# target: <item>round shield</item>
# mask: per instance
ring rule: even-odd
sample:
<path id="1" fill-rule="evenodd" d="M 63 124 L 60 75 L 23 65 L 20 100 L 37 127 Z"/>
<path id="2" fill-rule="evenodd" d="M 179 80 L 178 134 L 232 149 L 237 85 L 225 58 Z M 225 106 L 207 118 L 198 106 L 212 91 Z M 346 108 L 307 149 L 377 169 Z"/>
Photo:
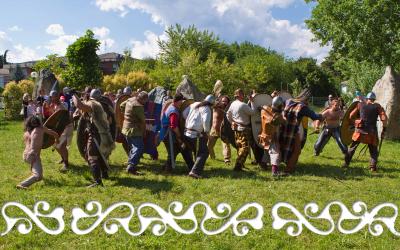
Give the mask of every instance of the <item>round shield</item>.
<path id="1" fill-rule="evenodd" d="M 272 105 L 272 99 L 270 95 L 266 94 L 256 94 L 253 99 L 251 103 L 253 109 L 256 110 L 256 114 L 252 116 L 251 115 L 251 120 L 252 132 L 254 140 L 259 147 L 263 148 L 263 147 L 258 141 L 258 137 L 261 131 L 261 116 L 260 111 L 261 107 L 265 105 L 269 106 Z"/>
<path id="2" fill-rule="evenodd" d="M 234 147 L 237 148 L 236 144 L 234 131 L 232 129 L 231 124 L 225 115 L 224 114 L 224 119 L 222 123 L 221 124 L 221 140 L 225 142 L 226 143 L 230 144 Z"/>
<path id="3" fill-rule="evenodd" d="M 354 132 L 355 128 L 353 123 L 350 119 L 350 115 L 352 111 L 356 108 L 359 102 L 353 102 L 349 107 L 346 112 L 342 120 L 340 129 L 341 139 L 343 143 L 343 144 L 348 145 L 352 142 L 352 136 Z"/>
<path id="4" fill-rule="evenodd" d="M 285 101 L 293 98 L 291 94 L 285 91 L 280 91 L 279 94 L 280 98 L 281 96 L 284 101 L 285 103 Z"/>
<path id="5" fill-rule="evenodd" d="M 48 128 L 54 131 L 60 136 L 63 132 L 66 126 L 71 122 L 70 119 L 69 112 L 66 110 L 58 110 L 49 117 L 46 121 L 43 126 Z M 54 144 L 55 140 L 55 138 L 45 133 L 43 139 L 42 149 L 45 149 L 49 147 Z"/>
<path id="6" fill-rule="evenodd" d="M 117 126 L 115 114 L 114 110 L 114 106 L 112 102 L 108 97 L 102 96 L 98 101 L 100 102 L 103 108 L 103 109 L 107 115 L 108 121 L 110 121 L 110 125 L 109 125 L 111 137 L 115 141 L 117 134 Z"/>

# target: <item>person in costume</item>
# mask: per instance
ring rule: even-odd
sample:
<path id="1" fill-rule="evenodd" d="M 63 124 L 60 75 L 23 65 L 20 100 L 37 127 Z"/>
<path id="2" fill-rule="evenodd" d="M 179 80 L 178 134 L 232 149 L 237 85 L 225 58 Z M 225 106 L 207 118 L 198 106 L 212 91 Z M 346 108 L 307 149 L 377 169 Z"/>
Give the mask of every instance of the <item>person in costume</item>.
<path id="1" fill-rule="evenodd" d="M 43 141 L 43 137 L 45 133 L 55 138 L 56 143 L 58 140 L 58 134 L 54 131 L 42 126 L 40 117 L 35 116 L 31 116 L 26 120 L 24 137 L 25 149 L 23 154 L 23 158 L 26 163 L 30 164 L 31 170 L 31 176 L 17 185 L 16 187 L 19 189 L 27 189 L 31 185 L 42 180 L 43 176 L 43 171 L 40 154 L 41 152 Z"/>
<path id="2" fill-rule="evenodd" d="M 272 175 L 275 176 L 284 175 L 279 172 L 279 165 L 281 160 L 281 156 L 279 142 L 280 127 L 286 122 L 284 118 L 282 113 L 284 105 L 284 101 L 282 97 L 276 95 L 272 101 L 272 107 L 268 106 L 263 106 L 261 112 L 261 122 L 262 126 L 261 128 L 261 132 L 259 136 L 259 141 L 263 148 L 268 151 L 272 168 Z"/>
<path id="3" fill-rule="evenodd" d="M 244 165 L 245 162 L 250 150 L 251 137 L 251 133 L 250 120 L 251 116 L 255 114 L 255 110 L 254 110 L 248 105 L 244 102 L 245 96 L 243 90 L 237 89 L 234 93 L 235 99 L 230 106 L 227 112 L 227 120 L 231 123 L 235 136 L 235 141 L 237 146 L 237 150 L 238 156 L 235 163 L 234 170 L 237 171 L 243 171 Z M 251 95 L 249 98 L 252 99 Z"/>
<path id="4" fill-rule="evenodd" d="M 69 155 L 67 146 L 69 146 L 72 140 L 73 134 L 73 127 L 72 118 L 71 120 L 69 116 L 68 119 L 67 124 L 63 132 L 60 137 L 59 142 L 54 147 L 61 157 L 61 161 L 59 162 L 63 164 L 63 167 L 59 171 L 64 172 L 68 170 L 69 159 Z M 61 102 L 58 94 L 57 91 L 53 90 L 50 93 L 50 103 L 47 108 L 48 115 L 49 117 L 56 112 L 60 110 L 67 110 L 66 106 Z"/>
<path id="5" fill-rule="evenodd" d="M 208 146 L 207 148 L 208 135 L 211 129 L 212 107 L 215 102 L 215 98 L 213 95 L 209 95 L 201 102 L 195 102 L 188 107 L 188 114 L 185 120 L 185 129 L 184 134 L 188 149 L 193 153 L 193 149 L 197 148 L 197 152 L 195 152 L 196 158 L 189 174 L 190 177 L 198 179 L 203 177 L 201 175 L 203 171 L 205 163 L 209 155 Z"/>
<path id="6" fill-rule="evenodd" d="M 300 125 L 304 117 L 308 117 L 314 120 L 323 120 L 322 115 L 316 113 L 308 107 L 308 100 L 311 95 L 310 89 L 306 89 L 301 92 L 299 96 L 294 99 L 287 100 L 285 105 L 284 112 L 284 116 L 287 122 L 282 126 L 280 137 L 281 156 L 282 161 L 286 163 L 285 173 L 289 174 L 294 172 L 299 156 L 301 152 L 301 144 L 303 136 L 304 131 L 302 130 Z"/>
<path id="7" fill-rule="evenodd" d="M 210 156 L 211 159 L 215 159 L 215 154 L 214 149 L 216 142 L 221 136 L 221 126 L 224 119 L 225 111 L 229 105 L 230 101 L 228 96 L 222 96 L 218 98 L 217 97 L 216 103 L 213 108 L 212 126 L 208 140 L 208 144 L 207 144 Z M 230 164 L 231 154 L 231 149 L 229 143 L 226 143 L 222 141 L 224 162 L 228 164 L 229 162 Z"/>
<path id="8" fill-rule="evenodd" d="M 324 126 L 314 146 L 314 155 L 317 156 L 321 153 L 323 149 L 331 137 L 335 139 L 339 147 L 343 154 L 347 154 L 347 147 L 343 143 L 340 136 L 340 122 L 344 115 L 344 111 L 340 109 L 340 105 L 338 100 L 335 99 L 331 101 L 331 107 L 322 112 L 322 116 L 325 122 Z M 317 121 L 317 127 L 319 127 L 319 123 Z"/>
<path id="9" fill-rule="evenodd" d="M 345 157 L 345 162 L 343 166 L 348 167 L 355 152 L 360 143 L 367 144 L 369 149 L 370 157 L 370 161 L 369 166 L 370 170 L 374 172 L 377 170 L 378 154 L 378 141 L 377 118 L 379 117 L 382 123 L 383 127 L 381 138 L 382 139 L 386 130 L 387 122 L 387 117 L 385 112 L 383 108 L 380 104 L 376 103 L 375 104 L 376 96 L 373 92 L 367 94 L 365 102 L 359 102 L 357 106 L 350 114 L 350 119 L 355 120 L 355 130 L 352 137 L 352 142 L 349 147 L 348 151 Z M 359 119 L 355 118 L 359 117 Z"/>
<path id="10" fill-rule="evenodd" d="M 174 96 L 172 104 L 163 112 L 161 120 L 161 129 L 159 135 L 159 141 L 163 141 L 166 147 L 168 155 L 167 161 L 163 167 L 163 170 L 167 172 L 171 172 L 174 167 L 176 161 L 176 157 L 180 152 L 182 155 L 184 160 L 190 171 L 193 166 L 193 159 L 192 154 L 189 150 L 185 150 L 186 146 L 183 140 L 183 136 L 180 131 L 179 124 L 180 114 L 179 110 L 184 100 L 183 94 L 179 93 Z"/>
<path id="11" fill-rule="evenodd" d="M 144 106 L 148 100 L 148 96 L 147 92 L 143 91 L 136 96 L 130 98 L 122 103 L 121 102 L 120 108 L 124 113 L 124 120 L 122 129 L 122 133 L 125 137 L 129 145 L 130 150 L 128 158 L 128 165 L 126 170 L 130 174 L 137 175 L 141 174 L 137 170 L 137 166 L 143 154 L 144 150 L 144 137 L 146 129 L 145 117 Z"/>
<path id="12" fill-rule="evenodd" d="M 107 161 L 112 151 L 115 147 L 115 143 L 110 132 L 110 124 L 107 115 L 100 102 L 102 96 L 99 89 L 91 89 L 88 100 L 83 102 L 74 95 L 73 100 L 75 107 L 83 113 L 83 117 L 86 121 L 87 126 L 85 129 L 87 140 L 85 148 L 85 158 L 91 168 L 94 181 L 89 187 L 103 186 L 102 178 L 108 178 Z"/>

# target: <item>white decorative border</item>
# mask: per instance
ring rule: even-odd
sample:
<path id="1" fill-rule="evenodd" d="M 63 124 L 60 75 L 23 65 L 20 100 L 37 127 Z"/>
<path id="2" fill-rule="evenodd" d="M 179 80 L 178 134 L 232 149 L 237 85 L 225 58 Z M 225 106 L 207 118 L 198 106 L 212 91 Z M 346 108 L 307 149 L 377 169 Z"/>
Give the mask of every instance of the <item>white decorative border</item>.
<path id="1" fill-rule="evenodd" d="M 358 232 L 368 226 L 368 231 L 374 236 L 379 236 L 384 232 L 383 224 L 388 228 L 390 232 L 396 236 L 400 236 L 400 232 L 395 229 L 395 224 L 398 214 L 398 207 L 391 203 L 384 203 L 375 207 L 369 212 L 365 203 L 360 201 L 354 203 L 352 207 L 353 213 L 342 203 L 338 201 L 335 201 L 328 204 L 318 215 L 319 209 L 318 205 L 315 203 L 309 203 L 304 208 L 304 214 L 305 216 L 289 203 L 284 202 L 280 202 L 274 205 L 272 209 L 273 225 L 273 229 L 278 230 L 289 224 L 286 231 L 289 236 L 297 236 L 301 234 L 304 226 L 312 232 L 321 235 L 328 235 L 332 233 L 336 227 L 340 233 L 347 234 L 353 234 Z M 329 228 L 325 230 L 318 229 L 309 221 L 314 220 L 324 220 L 329 222 Z M 298 219 L 284 219 L 279 216 L 279 211 L 282 208 L 289 209 Z M 331 207 L 336 205 L 341 208 L 340 216 L 337 222 L 335 222 L 330 213 Z M 385 208 L 389 208 L 393 210 L 393 215 L 388 217 L 378 216 L 379 211 Z M 357 223 L 357 225 L 351 229 L 345 229 L 342 224 L 346 221 L 353 221 Z"/>
<path id="2" fill-rule="evenodd" d="M 135 208 L 131 203 L 125 202 L 116 203 L 104 210 L 101 204 L 96 201 L 90 201 L 86 205 L 84 210 L 78 207 L 72 208 L 72 219 L 71 226 L 72 232 L 78 235 L 89 234 L 98 227 L 101 226 L 106 234 L 115 234 L 121 229 L 131 236 L 139 236 L 149 229 L 156 236 L 164 235 L 169 228 L 181 234 L 192 234 L 198 230 L 207 235 L 217 235 L 231 228 L 234 235 L 243 237 L 249 233 L 251 227 L 259 231 L 263 226 L 264 208 L 256 202 L 246 203 L 233 213 L 230 205 L 223 203 L 216 206 L 216 214 L 207 203 L 200 201 L 194 202 L 185 211 L 183 204 L 177 201 L 171 202 L 166 210 L 153 203 L 144 203 Z M 367 205 L 360 201 L 354 203 L 349 210 L 344 204 L 338 201 L 332 201 L 319 212 L 319 206 L 315 203 L 309 203 L 304 208 L 303 214 L 290 204 L 285 202 L 276 203 L 272 208 L 271 214 L 273 220 L 272 227 L 276 230 L 280 230 L 287 226 L 286 233 L 291 236 L 299 236 L 305 228 L 318 235 L 329 235 L 337 229 L 341 234 L 354 234 L 367 227 L 370 234 L 374 236 L 380 236 L 384 231 L 384 225 L 394 236 L 400 236 L 400 232 L 395 229 L 395 224 L 398 214 L 398 207 L 391 203 L 382 203 L 368 211 Z M 39 201 L 34 205 L 33 210 L 17 202 L 9 202 L 3 205 L 1 214 L 6 223 L 6 229 L 0 236 L 4 236 L 11 232 L 14 226 L 20 234 L 29 234 L 33 227 L 33 223 L 40 229 L 48 234 L 55 235 L 61 234 L 65 228 L 64 216 L 65 212 L 63 208 L 58 207 L 50 211 L 50 205 L 45 201 Z M 117 209 L 126 208 L 130 213 L 125 217 L 111 217 L 110 214 Z M 7 214 L 8 208 L 20 209 L 26 216 L 21 217 L 12 217 Z M 58 223 L 54 228 L 50 228 L 41 222 L 41 218 L 48 218 L 53 219 Z M 256 212 L 255 217 L 248 219 L 239 219 L 244 212 L 251 209 Z M 334 206 L 340 208 L 337 221 L 332 217 L 330 209 Z M 134 217 L 140 226 L 138 231 L 131 231 L 130 226 Z M 143 209 L 149 209 L 157 214 L 157 216 L 147 216 L 142 213 Z M 388 216 L 377 216 L 382 209 L 390 210 L 392 215 Z M 196 207 L 202 207 L 204 211 L 200 218 L 194 212 Z M 212 230 L 207 228 L 207 223 L 216 226 L 214 222 L 218 222 L 219 228 Z M 183 228 L 180 223 L 187 221 L 194 226 Z M 346 229 L 344 222 L 354 222 L 352 228 Z M 289 210 L 290 219 L 284 219 Z M 282 216 L 282 209 L 286 209 L 285 216 Z M 322 227 L 321 222 L 328 222 Z"/>
<path id="3" fill-rule="evenodd" d="M 232 210 L 229 204 L 222 203 L 217 206 L 217 213 L 214 213 L 212 209 L 207 203 L 200 201 L 195 202 L 189 206 L 187 210 L 183 213 L 183 204 L 177 201 L 170 203 L 167 211 L 157 205 L 152 203 L 144 203 L 135 208 L 131 203 L 125 202 L 120 202 L 112 205 L 103 212 L 102 205 L 96 201 L 92 201 L 87 203 L 86 207 L 87 213 L 80 208 L 73 208 L 71 228 L 74 233 L 78 235 L 89 234 L 102 223 L 104 231 L 108 234 L 114 234 L 118 232 L 120 227 L 127 233 L 132 236 L 138 236 L 142 234 L 150 227 L 153 234 L 157 236 L 164 235 L 168 227 L 179 233 L 184 234 L 192 234 L 199 228 L 205 235 L 214 235 L 219 234 L 232 227 L 233 233 L 237 236 L 243 236 L 249 233 L 249 226 L 255 229 L 260 229 L 263 227 L 262 218 L 264 214 L 264 208 L 259 204 L 254 202 L 245 204 L 232 214 Z M 9 202 L 4 205 L 2 209 L 2 215 L 6 222 L 7 228 L 0 236 L 7 235 L 15 225 L 18 232 L 22 234 L 28 234 L 32 229 L 32 221 L 42 230 L 49 234 L 56 235 L 64 232 L 65 224 L 63 219 L 64 213 L 64 208 L 55 208 L 50 214 L 44 214 L 38 211 L 41 205 L 43 210 L 48 211 L 50 207 L 47 202 L 41 201 L 35 204 L 32 212 L 27 207 L 16 202 Z M 10 207 L 17 207 L 25 213 L 28 217 L 19 217 L 13 218 L 7 215 L 6 209 Z M 107 219 L 110 213 L 118 208 L 127 208 L 131 211 L 127 217 L 112 217 Z M 52 218 L 57 220 L 58 224 L 57 228 L 52 230 L 48 228 L 40 221 L 40 217 Z M 206 228 L 206 223 L 214 220 L 220 221 L 224 219 L 224 224 L 215 230 L 210 230 Z M 240 215 L 251 208 L 255 208 L 257 213 L 255 217 L 250 219 L 239 219 Z M 132 232 L 129 227 L 130 222 L 135 215 L 140 223 L 140 230 L 136 232 Z M 205 208 L 205 212 L 200 222 L 194 212 L 195 206 L 201 206 Z M 79 223 L 86 224 L 81 222 L 88 218 L 96 218 L 95 222 L 86 228 L 81 230 Z M 160 216 L 154 217 L 146 216 L 141 213 L 143 208 L 149 208 L 156 212 Z M 184 229 L 179 225 L 179 221 L 186 221 L 184 220 L 193 222 L 193 227 L 189 229 Z"/>

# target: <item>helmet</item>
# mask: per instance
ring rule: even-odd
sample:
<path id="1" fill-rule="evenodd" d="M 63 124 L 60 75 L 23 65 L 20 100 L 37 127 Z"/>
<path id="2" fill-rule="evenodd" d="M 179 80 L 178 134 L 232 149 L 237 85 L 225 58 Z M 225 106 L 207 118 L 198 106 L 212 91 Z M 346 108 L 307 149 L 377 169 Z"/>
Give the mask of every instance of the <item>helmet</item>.
<path id="1" fill-rule="evenodd" d="M 366 97 L 366 99 L 371 99 L 376 100 L 376 96 L 374 92 L 369 92 Z"/>
<path id="2" fill-rule="evenodd" d="M 124 94 L 126 94 L 131 95 L 132 93 L 132 89 L 128 86 L 124 88 L 123 93 Z"/>
<path id="3" fill-rule="evenodd" d="M 211 95 L 205 96 L 207 97 L 203 100 L 213 105 L 215 102 L 215 97 L 214 96 L 210 94 Z"/>
<path id="4" fill-rule="evenodd" d="M 57 95 L 58 94 L 57 91 L 53 90 L 51 91 L 50 92 L 49 96 L 52 97 Z"/>
<path id="5" fill-rule="evenodd" d="M 90 93 L 90 98 L 93 99 L 99 99 L 101 96 L 101 91 L 98 89 L 92 89 Z"/>
<path id="6" fill-rule="evenodd" d="M 272 101 L 272 107 L 276 109 L 281 109 L 284 103 L 284 101 L 282 97 L 281 96 L 277 96 L 273 98 Z"/>
<path id="7" fill-rule="evenodd" d="M 69 93 L 70 91 L 69 87 L 64 87 L 63 89 L 63 93 Z"/>
<path id="8" fill-rule="evenodd" d="M 137 96 L 137 98 L 145 102 L 147 102 L 148 98 L 148 93 L 145 91 L 141 91 Z"/>

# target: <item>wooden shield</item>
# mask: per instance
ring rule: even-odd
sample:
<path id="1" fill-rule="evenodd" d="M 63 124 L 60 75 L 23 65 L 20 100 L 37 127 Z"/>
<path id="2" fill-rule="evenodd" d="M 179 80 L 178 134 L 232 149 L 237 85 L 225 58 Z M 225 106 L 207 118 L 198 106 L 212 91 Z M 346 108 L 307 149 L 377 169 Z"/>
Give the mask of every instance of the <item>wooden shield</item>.
<path id="1" fill-rule="evenodd" d="M 58 111 L 54 113 L 48 118 L 44 124 L 44 126 L 55 131 L 60 136 L 63 132 L 66 126 L 70 123 L 70 119 L 69 112 L 66 110 L 58 110 Z M 49 147 L 54 144 L 55 140 L 55 138 L 45 133 L 43 138 L 43 142 L 42 149 L 45 149 Z"/>
<path id="2" fill-rule="evenodd" d="M 108 97 L 102 96 L 98 101 L 100 102 L 103 108 L 103 109 L 107 115 L 108 121 L 110 121 L 110 125 L 109 126 L 111 135 L 113 140 L 115 141 L 117 134 L 117 124 L 114 110 L 114 106 L 112 102 Z"/>
<path id="3" fill-rule="evenodd" d="M 131 97 L 130 95 L 121 95 L 116 101 L 114 110 L 115 112 L 116 125 L 119 132 L 120 131 L 121 131 L 123 125 L 124 117 L 124 113 L 125 112 L 121 111 L 120 106 L 122 103 Z"/>
<path id="4" fill-rule="evenodd" d="M 341 139 L 343 143 L 344 144 L 349 146 L 352 141 L 352 136 L 354 132 L 355 128 L 353 123 L 350 119 L 350 114 L 357 106 L 359 102 L 353 102 L 349 107 L 346 112 L 342 120 L 340 129 Z"/>
<path id="5" fill-rule="evenodd" d="M 259 94 L 255 95 L 252 102 L 251 101 L 252 108 L 256 110 L 256 114 L 252 116 L 251 117 L 251 123 L 253 138 L 256 143 L 259 147 L 263 148 L 263 147 L 258 141 L 258 137 L 261 131 L 261 117 L 260 108 L 265 105 L 269 106 L 272 105 L 272 98 L 270 95 L 266 94 Z"/>

